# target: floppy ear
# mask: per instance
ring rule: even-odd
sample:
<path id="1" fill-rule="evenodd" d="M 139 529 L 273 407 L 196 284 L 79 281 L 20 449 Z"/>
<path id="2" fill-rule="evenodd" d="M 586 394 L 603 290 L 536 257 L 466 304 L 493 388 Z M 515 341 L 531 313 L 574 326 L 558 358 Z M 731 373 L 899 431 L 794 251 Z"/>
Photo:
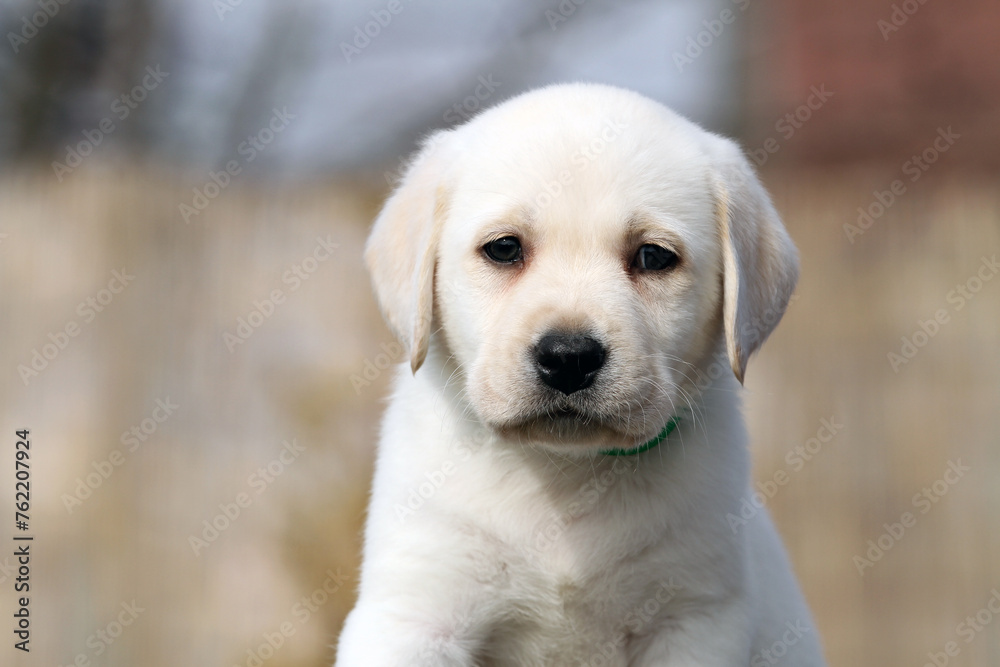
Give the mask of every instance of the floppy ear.
<path id="1" fill-rule="evenodd" d="M 748 359 L 761 345 L 781 319 L 798 278 L 798 260 L 796 248 L 789 237 L 769 197 L 740 148 L 728 139 L 713 136 L 717 192 L 717 215 L 722 246 L 723 268 L 723 322 L 727 351 L 734 374 L 742 385 Z"/>
<path id="2" fill-rule="evenodd" d="M 447 207 L 446 189 L 442 180 L 446 164 L 444 140 L 447 130 L 430 136 L 407 169 L 400 183 L 384 205 L 375 222 L 365 248 L 365 261 L 371 276 L 378 301 L 389 327 L 408 351 L 412 372 L 416 372 L 426 358 L 433 316 L 433 285 L 440 225 Z"/>

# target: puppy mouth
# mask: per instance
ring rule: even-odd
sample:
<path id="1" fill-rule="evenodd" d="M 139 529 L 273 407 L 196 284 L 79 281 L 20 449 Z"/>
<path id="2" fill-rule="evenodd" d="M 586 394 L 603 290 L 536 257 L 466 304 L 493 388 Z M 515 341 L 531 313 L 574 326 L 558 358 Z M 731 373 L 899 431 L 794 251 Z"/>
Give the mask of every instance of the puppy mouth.
<path id="1" fill-rule="evenodd" d="M 557 405 L 541 409 L 494 426 L 501 435 L 525 442 L 560 442 L 572 441 L 584 444 L 606 440 L 610 438 L 618 439 L 625 435 L 618 420 L 613 420 L 602 414 L 570 405 Z"/>
<path id="2" fill-rule="evenodd" d="M 611 449 L 632 447 L 649 439 L 661 429 L 666 419 L 660 420 L 661 402 L 649 402 L 650 396 L 640 396 L 628 387 L 616 386 L 606 380 L 602 383 L 566 394 L 537 385 L 503 407 L 493 402 L 488 406 L 495 409 L 481 412 L 485 422 L 495 434 L 514 443 L 534 445 L 566 451 L 594 448 Z"/>
<path id="3" fill-rule="evenodd" d="M 572 407 L 561 407 L 535 415 L 527 420 L 541 424 L 550 423 L 562 430 L 569 428 L 578 427 L 583 428 L 589 426 L 604 425 L 604 421 L 599 415 L 595 415 Z"/>

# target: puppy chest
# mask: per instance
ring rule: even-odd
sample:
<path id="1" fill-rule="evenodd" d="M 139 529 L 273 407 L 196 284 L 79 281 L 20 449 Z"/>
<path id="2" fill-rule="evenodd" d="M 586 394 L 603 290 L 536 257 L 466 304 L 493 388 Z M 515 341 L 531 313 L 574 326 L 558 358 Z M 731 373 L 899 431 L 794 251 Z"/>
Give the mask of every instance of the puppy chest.
<path id="1" fill-rule="evenodd" d="M 498 667 L 538 665 L 557 666 L 605 665 L 609 667 L 626 667 L 630 653 L 634 654 L 634 643 L 653 633 L 669 615 L 669 606 L 678 592 L 669 581 L 640 584 L 625 582 L 615 572 L 594 577 L 548 576 L 540 571 L 531 576 L 523 576 L 510 584 L 506 611 L 493 628 L 483 656 L 484 664 Z"/>
<path id="2" fill-rule="evenodd" d="M 529 666 L 578 667 L 582 665 L 606 665 L 610 667 L 627 667 L 627 648 L 632 636 L 620 624 L 604 622 L 598 610 L 580 601 L 578 592 L 562 591 L 547 591 L 545 595 L 537 595 L 530 600 L 522 600 L 511 609 L 512 613 L 497 623 L 483 651 L 481 664 L 496 667 L 525 667 Z"/>

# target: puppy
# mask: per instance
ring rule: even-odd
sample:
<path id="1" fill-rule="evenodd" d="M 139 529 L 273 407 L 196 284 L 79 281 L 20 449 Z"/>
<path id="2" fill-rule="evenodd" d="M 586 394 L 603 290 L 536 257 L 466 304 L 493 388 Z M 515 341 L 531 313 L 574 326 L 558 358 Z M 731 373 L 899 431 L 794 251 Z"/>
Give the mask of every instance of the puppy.
<path id="1" fill-rule="evenodd" d="M 749 163 L 735 144 L 701 129 L 646 97 L 605 85 L 556 85 L 521 95 L 427 141 L 375 222 L 365 255 L 385 318 L 407 350 L 383 423 L 367 524 L 359 597 L 339 639 L 338 667 L 489 666 L 718 667 L 771 665 L 809 667 L 823 665 L 817 633 L 767 512 L 746 521 L 738 517 L 741 500 L 750 496 L 747 440 L 738 397 L 748 359 L 780 320 L 797 279 L 797 253 Z"/>

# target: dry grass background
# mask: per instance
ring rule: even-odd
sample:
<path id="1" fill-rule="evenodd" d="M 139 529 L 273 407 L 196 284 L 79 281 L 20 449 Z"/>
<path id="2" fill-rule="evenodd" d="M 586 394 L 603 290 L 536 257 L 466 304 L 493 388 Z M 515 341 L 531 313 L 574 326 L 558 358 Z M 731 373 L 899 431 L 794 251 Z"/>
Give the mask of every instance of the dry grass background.
<path id="1" fill-rule="evenodd" d="M 357 392 L 351 381 L 391 340 L 375 309 L 360 259 L 360 248 L 382 192 L 353 183 L 284 187 L 240 181 L 227 189 L 187 225 L 177 204 L 191 201 L 191 184 L 157 171 L 90 168 L 57 185 L 48 174 L 7 173 L 0 186 L 0 304 L 2 432 L 12 445 L 15 428 L 32 429 L 33 497 L 32 650 L 29 658 L 4 646 L 14 665 L 70 665 L 81 653 L 95 665 L 242 665 L 284 622 L 296 632 L 264 664 L 276 667 L 324 666 L 352 597 L 374 434 L 387 379 L 385 372 Z M 1000 194 L 995 181 L 950 175 L 920 181 L 862 236 L 849 243 L 842 228 L 895 174 L 876 170 L 842 175 L 772 172 L 765 178 L 802 253 L 803 273 L 797 297 L 775 334 L 749 368 L 746 395 L 758 481 L 785 470 L 788 480 L 769 501 L 815 613 L 831 665 L 922 665 L 950 639 L 960 643 L 955 665 L 1000 665 L 1000 617 L 966 644 L 955 627 L 983 607 L 1000 581 L 1000 326 L 1000 278 L 990 282 L 959 312 L 945 300 L 950 289 L 974 276 L 983 257 L 1000 253 Z M 917 523 L 862 577 L 851 561 L 905 511 L 917 513 Z M 896 374 L 885 357 L 941 307 L 952 319 Z M 188 540 L 240 492 L 251 492 L 253 504 L 197 556 Z M 232 354 L 222 337 L 277 287 L 288 299 Z M 72 319 L 82 331 L 25 387 L 16 369 Z M 90 323 L 83 323 L 75 308 L 124 267 L 136 279 Z M 168 397 L 180 407 L 136 451 L 126 453 L 119 437 Z M 911 498 L 959 459 L 971 469 L 929 512 L 915 511 Z M 125 461 L 71 513 L 61 499 L 116 448 Z M 257 496 L 247 479 L 294 438 L 306 450 Z M 298 290 L 291 291 L 281 275 L 311 254 L 319 236 L 340 245 Z M 791 469 L 785 453 L 816 435 L 824 417 L 845 425 L 799 472 Z M 114 620 L 122 603 L 133 601 L 145 610 L 100 656 L 89 637 Z M 322 586 L 329 570 L 352 578 L 305 619 L 293 606 Z M 4 608 L 11 609 L 10 574 L 3 570 Z M 5 481 L 0 498 L 10 508 L 14 492 Z"/>

